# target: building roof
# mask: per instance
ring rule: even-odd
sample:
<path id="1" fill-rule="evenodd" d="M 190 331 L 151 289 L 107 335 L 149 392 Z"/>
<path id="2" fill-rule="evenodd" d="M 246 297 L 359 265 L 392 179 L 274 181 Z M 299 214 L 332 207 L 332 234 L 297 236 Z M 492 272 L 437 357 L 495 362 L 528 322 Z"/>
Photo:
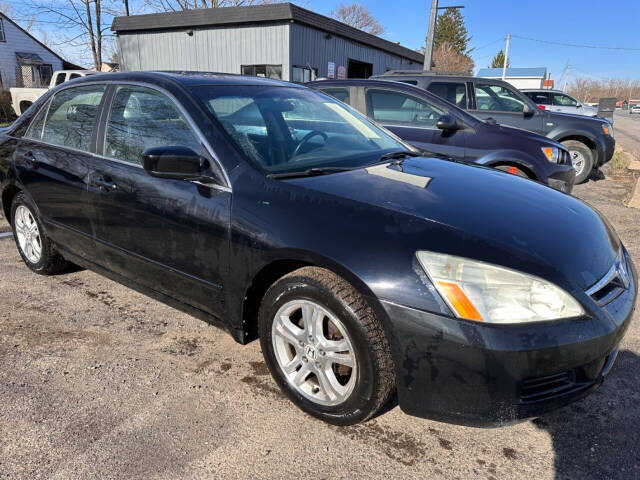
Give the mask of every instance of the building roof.
<path id="1" fill-rule="evenodd" d="M 9 22 L 27 36 L 31 38 L 34 42 L 38 44 L 55 56 L 59 58 L 63 65 L 62 68 L 65 69 L 80 69 L 82 68 L 66 60 L 59 55 L 46 45 L 41 42 L 11 19 L 4 13 L 0 12 L 0 17 L 4 19 Z"/>
<path id="2" fill-rule="evenodd" d="M 536 67 L 532 68 L 506 68 L 506 77 L 514 78 L 517 77 L 525 77 L 546 78 L 547 72 L 546 67 Z M 476 77 L 496 78 L 502 78 L 502 68 L 483 68 L 478 71 Z"/>
<path id="3" fill-rule="evenodd" d="M 118 17 L 114 18 L 111 29 L 118 34 L 143 31 L 185 29 L 201 27 L 231 27 L 243 24 L 278 23 L 294 22 L 305 25 L 379 49 L 411 60 L 421 64 L 424 60 L 424 56 L 418 52 L 352 27 L 336 20 L 324 16 L 290 3 L 281 3 L 264 5 L 187 10 L 183 11 Z"/>

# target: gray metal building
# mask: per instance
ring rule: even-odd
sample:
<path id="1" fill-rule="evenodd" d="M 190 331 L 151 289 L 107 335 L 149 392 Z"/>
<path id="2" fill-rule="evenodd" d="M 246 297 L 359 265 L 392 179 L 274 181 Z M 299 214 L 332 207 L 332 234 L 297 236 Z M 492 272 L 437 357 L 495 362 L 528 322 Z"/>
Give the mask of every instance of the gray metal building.
<path id="1" fill-rule="evenodd" d="M 381 74 L 390 69 L 422 69 L 423 56 L 418 52 L 351 27 L 345 24 L 289 3 L 268 5 L 194 10 L 114 18 L 112 28 L 117 37 L 120 66 L 122 71 L 141 70 L 184 70 L 209 71 L 267 76 L 292 81 L 303 82 L 317 77 L 340 78 L 365 78 L 371 75 Z"/>

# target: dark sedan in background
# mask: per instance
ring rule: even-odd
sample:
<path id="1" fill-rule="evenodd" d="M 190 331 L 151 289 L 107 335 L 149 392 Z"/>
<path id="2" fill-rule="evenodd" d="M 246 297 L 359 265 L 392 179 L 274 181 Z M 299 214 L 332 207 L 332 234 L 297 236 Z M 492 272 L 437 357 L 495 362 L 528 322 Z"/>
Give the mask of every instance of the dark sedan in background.
<path id="1" fill-rule="evenodd" d="M 27 267 L 39 274 L 61 273 L 72 261 L 230 331 L 241 344 L 259 337 L 265 360 L 277 384 L 301 409 L 327 422 L 346 426 L 372 417 L 397 389 L 399 405 L 408 414 L 470 425 L 497 425 L 533 416 L 576 400 L 595 390 L 612 367 L 619 343 L 630 323 L 637 292 L 637 277 L 629 255 L 606 220 L 579 200 L 528 180 L 475 165 L 425 157 L 349 107 L 313 89 L 256 77 L 136 72 L 96 75 L 64 84 L 48 92 L 0 136 L 0 187 L 3 209 L 12 226 L 18 250 Z"/>
<path id="2" fill-rule="evenodd" d="M 350 105 L 413 145 L 427 152 L 440 154 L 453 158 L 496 168 L 517 175 L 539 181 L 566 193 L 572 190 L 575 179 L 575 170 L 572 166 L 568 150 L 559 143 L 534 133 L 481 120 L 467 113 L 453 104 L 427 91 L 404 83 L 375 80 L 329 80 L 306 84 L 320 90 Z M 460 102 L 464 101 L 465 91 L 451 93 Z"/>
<path id="3" fill-rule="evenodd" d="M 576 184 L 586 180 L 594 168 L 599 168 L 612 158 L 615 148 L 613 127 L 609 121 L 602 119 L 542 110 L 529 98 L 507 82 L 488 78 L 445 75 L 412 71 L 390 71 L 376 78 L 383 80 L 398 81 L 416 86 L 448 100 L 477 117 L 483 119 L 491 119 L 500 124 L 523 129 L 545 136 L 561 143 L 570 151 L 572 164 L 576 170 Z M 458 98 L 456 92 L 462 92 L 466 94 L 464 98 Z"/>

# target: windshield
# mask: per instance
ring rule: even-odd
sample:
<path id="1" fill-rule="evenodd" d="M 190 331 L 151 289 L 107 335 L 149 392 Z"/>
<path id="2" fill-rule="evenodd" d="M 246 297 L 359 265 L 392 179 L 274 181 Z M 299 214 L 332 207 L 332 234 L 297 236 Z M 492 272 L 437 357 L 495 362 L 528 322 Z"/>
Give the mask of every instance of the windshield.
<path id="1" fill-rule="evenodd" d="M 314 168 L 355 168 L 370 163 L 386 153 L 410 148 L 350 108 L 321 93 L 310 89 L 281 86 L 202 86 L 191 89 L 215 117 L 238 146 L 252 162 L 268 173 L 298 172 Z"/>

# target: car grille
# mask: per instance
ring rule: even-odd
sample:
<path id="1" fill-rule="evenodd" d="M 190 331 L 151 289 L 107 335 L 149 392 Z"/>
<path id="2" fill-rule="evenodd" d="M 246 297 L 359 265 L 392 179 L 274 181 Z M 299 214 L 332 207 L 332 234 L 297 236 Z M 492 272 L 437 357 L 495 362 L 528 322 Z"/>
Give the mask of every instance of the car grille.
<path id="1" fill-rule="evenodd" d="M 629 287 L 629 271 L 625 259 L 621 253 L 614 264 L 604 277 L 587 290 L 587 294 L 600 306 L 604 306 L 612 301 Z"/>
<path id="2" fill-rule="evenodd" d="M 569 151 L 564 150 L 560 150 L 560 156 L 559 154 L 558 164 L 563 165 L 569 165 L 571 164 Z"/>
<path id="3" fill-rule="evenodd" d="M 550 400 L 575 393 L 588 388 L 595 384 L 601 377 L 606 375 L 610 370 L 617 355 L 617 350 L 604 357 L 596 360 L 588 364 L 569 370 L 550 375 L 537 377 L 533 377 L 526 379 L 521 383 L 519 392 L 521 404 L 530 404 Z"/>
<path id="4" fill-rule="evenodd" d="M 531 378 L 523 381 L 520 393 L 521 403 L 531 403 L 550 399 L 559 396 L 567 394 L 585 387 L 585 384 L 576 384 L 571 371 L 567 371 L 547 376 Z"/>

